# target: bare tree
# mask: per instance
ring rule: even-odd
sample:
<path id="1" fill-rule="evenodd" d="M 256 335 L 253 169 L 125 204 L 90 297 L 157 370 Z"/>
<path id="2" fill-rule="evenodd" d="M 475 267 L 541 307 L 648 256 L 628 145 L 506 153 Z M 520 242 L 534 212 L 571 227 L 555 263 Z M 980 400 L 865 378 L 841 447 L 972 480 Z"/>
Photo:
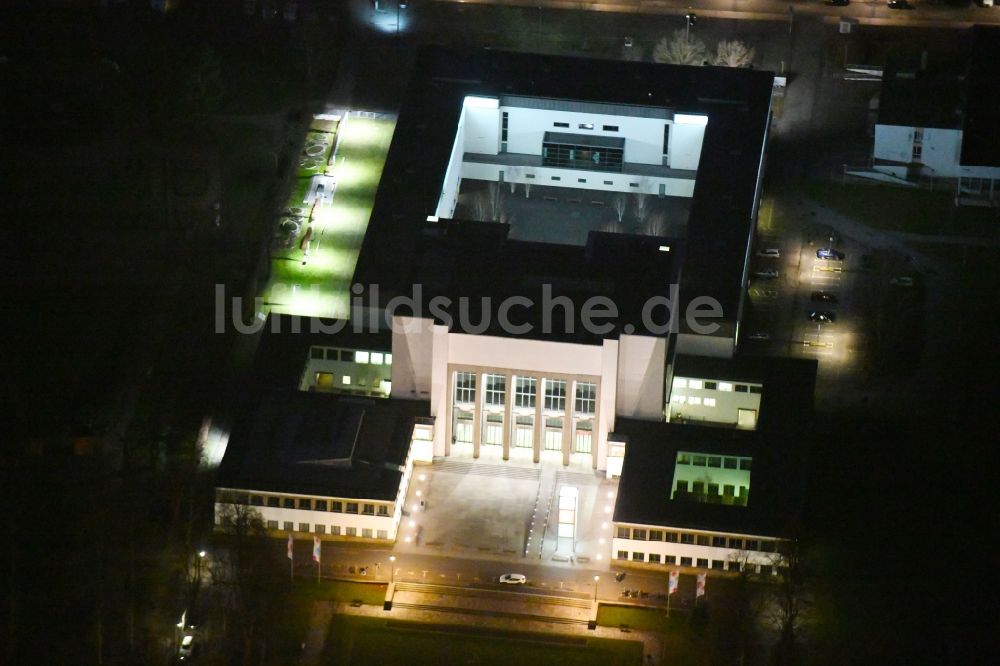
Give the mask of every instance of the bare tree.
<path id="1" fill-rule="evenodd" d="M 653 236 L 663 236 L 667 235 L 667 226 L 664 214 L 661 212 L 657 212 L 651 214 L 645 223 L 641 227 L 640 232 L 642 235 Z"/>
<path id="2" fill-rule="evenodd" d="M 618 222 L 612 221 L 607 223 L 603 226 L 601 230 L 605 232 L 612 233 L 623 233 L 624 229 L 622 225 Z"/>
<path id="3" fill-rule="evenodd" d="M 638 223 L 642 224 L 648 215 L 649 211 L 649 205 L 650 201 L 647 193 L 642 192 L 635 195 L 636 218 Z"/>
<path id="4" fill-rule="evenodd" d="M 627 198 L 622 194 L 616 194 L 612 200 L 612 207 L 617 216 L 618 223 L 622 222 L 625 213 L 627 209 Z"/>
<path id="5" fill-rule="evenodd" d="M 714 63 L 715 65 L 729 67 L 748 67 L 752 65 L 755 55 L 755 49 L 738 40 L 723 40 L 718 43 L 716 57 Z"/>
<path id="6" fill-rule="evenodd" d="M 654 62 L 660 63 L 684 65 L 702 65 L 706 59 L 706 47 L 704 42 L 687 34 L 685 30 L 680 29 L 675 31 L 670 38 L 665 37 L 658 42 L 653 51 L 652 57 Z"/>
<path id="7" fill-rule="evenodd" d="M 776 647 L 775 664 L 795 664 L 799 638 L 804 618 L 808 612 L 809 602 L 805 582 L 805 558 L 801 542 L 795 538 L 779 542 L 778 550 L 773 559 L 776 574 L 771 586 L 770 621 L 778 631 L 778 642 Z"/>
<path id="8" fill-rule="evenodd" d="M 513 195 L 516 191 L 517 180 L 521 178 L 522 168 L 519 166 L 511 166 L 506 171 L 506 175 L 509 179 L 510 191 Z"/>

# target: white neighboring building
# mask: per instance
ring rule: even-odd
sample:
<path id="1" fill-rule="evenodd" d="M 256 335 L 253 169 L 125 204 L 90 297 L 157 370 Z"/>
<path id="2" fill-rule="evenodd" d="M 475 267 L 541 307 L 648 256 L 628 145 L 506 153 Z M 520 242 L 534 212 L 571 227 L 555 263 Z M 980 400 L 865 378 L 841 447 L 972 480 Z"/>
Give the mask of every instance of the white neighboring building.
<path id="1" fill-rule="evenodd" d="M 873 170 L 902 181 L 930 179 L 954 182 L 956 204 L 1000 206 L 1000 133 L 998 129 L 1000 102 L 997 81 L 1000 76 L 1000 33 L 996 27 L 975 26 L 972 32 L 973 44 L 967 61 L 960 64 L 941 64 L 929 62 L 925 56 L 922 63 L 907 67 L 892 62 L 886 69 L 883 78 L 873 152 Z"/>

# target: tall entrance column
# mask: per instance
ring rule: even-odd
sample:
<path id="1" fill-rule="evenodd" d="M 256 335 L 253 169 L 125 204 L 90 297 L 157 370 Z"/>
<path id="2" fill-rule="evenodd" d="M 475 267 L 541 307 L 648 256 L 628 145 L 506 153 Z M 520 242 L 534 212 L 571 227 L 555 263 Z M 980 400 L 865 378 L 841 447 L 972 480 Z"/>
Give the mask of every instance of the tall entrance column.
<path id="1" fill-rule="evenodd" d="M 475 385 L 476 389 L 474 393 L 472 429 L 473 433 L 472 439 L 473 445 L 473 458 L 477 460 L 480 456 L 480 452 L 482 423 L 482 409 L 485 399 L 485 392 L 484 375 L 476 371 L 475 376 Z"/>
<path id="2" fill-rule="evenodd" d="M 566 384 L 567 384 L 562 433 L 562 450 L 563 466 L 569 466 L 571 453 L 575 438 L 573 434 L 575 430 L 573 421 L 575 393 L 575 381 L 567 379 Z"/>
<path id="3" fill-rule="evenodd" d="M 532 443 L 533 451 L 533 463 L 540 463 L 540 454 L 542 443 L 542 434 L 544 433 L 542 404 L 544 397 L 544 387 L 545 379 L 539 376 L 535 382 L 535 408 L 533 428 L 533 439 Z"/>
<path id="4" fill-rule="evenodd" d="M 514 397 L 514 386 L 513 375 L 510 373 L 505 373 L 505 391 L 504 412 L 502 433 L 503 459 L 505 461 L 509 460 L 510 456 L 511 436 L 513 431 L 512 414 L 512 408 Z"/>

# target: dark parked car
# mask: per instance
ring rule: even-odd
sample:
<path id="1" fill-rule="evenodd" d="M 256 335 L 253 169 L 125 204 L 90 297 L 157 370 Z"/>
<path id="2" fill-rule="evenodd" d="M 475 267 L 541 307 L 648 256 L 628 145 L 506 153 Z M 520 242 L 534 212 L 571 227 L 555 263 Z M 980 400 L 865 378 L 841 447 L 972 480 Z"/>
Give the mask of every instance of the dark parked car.
<path id="1" fill-rule="evenodd" d="M 845 257 L 844 253 L 833 249 L 821 248 L 816 251 L 817 258 L 825 260 L 835 260 L 842 261 Z"/>
<path id="2" fill-rule="evenodd" d="M 906 0 L 890 0 L 888 3 L 889 8 L 896 10 L 911 10 L 915 8 L 914 5 L 909 4 Z"/>
<path id="3" fill-rule="evenodd" d="M 839 302 L 837 298 L 834 294 L 828 292 L 822 291 L 812 291 L 811 294 L 811 300 L 815 302 L 835 303 Z"/>
<path id="4" fill-rule="evenodd" d="M 834 323 L 836 319 L 835 313 L 828 311 L 811 311 L 809 314 L 810 321 L 817 323 Z"/>
<path id="5" fill-rule="evenodd" d="M 847 6 L 850 4 L 850 0 L 825 0 L 825 4 L 832 6 Z"/>

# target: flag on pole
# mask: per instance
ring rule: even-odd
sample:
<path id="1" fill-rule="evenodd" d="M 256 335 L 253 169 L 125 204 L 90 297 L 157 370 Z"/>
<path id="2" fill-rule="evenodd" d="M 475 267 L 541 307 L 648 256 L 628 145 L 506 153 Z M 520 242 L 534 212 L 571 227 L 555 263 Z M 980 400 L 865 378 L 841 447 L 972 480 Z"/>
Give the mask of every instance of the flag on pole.
<path id="1" fill-rule="evenodd" d="M 287 555 L 288 559 L 293 560 L 293 538 L 291 534 L 289 534 L 287 542 Z"/>
<path id="2" fill-rule="evenodd" d="M 316 563 L 320 562 L 321 554 L 321 541 L 318 536 L 314 536 L 313 559 Z"/>
<path id="3" fill-rule="evenodd" d="M 697 575 L 696 586 L 696 598 L 700 597 L 705 595 L 705 588 L 707 577 L 707 573 L 700 573 Z"/>
<path id="4" fill-rule="evenodd" d="M 679 579 L 679 572 L 675 570 L 669 572 L 668 587 L 668 594 L 673 595 L 677 590 Z"/>

